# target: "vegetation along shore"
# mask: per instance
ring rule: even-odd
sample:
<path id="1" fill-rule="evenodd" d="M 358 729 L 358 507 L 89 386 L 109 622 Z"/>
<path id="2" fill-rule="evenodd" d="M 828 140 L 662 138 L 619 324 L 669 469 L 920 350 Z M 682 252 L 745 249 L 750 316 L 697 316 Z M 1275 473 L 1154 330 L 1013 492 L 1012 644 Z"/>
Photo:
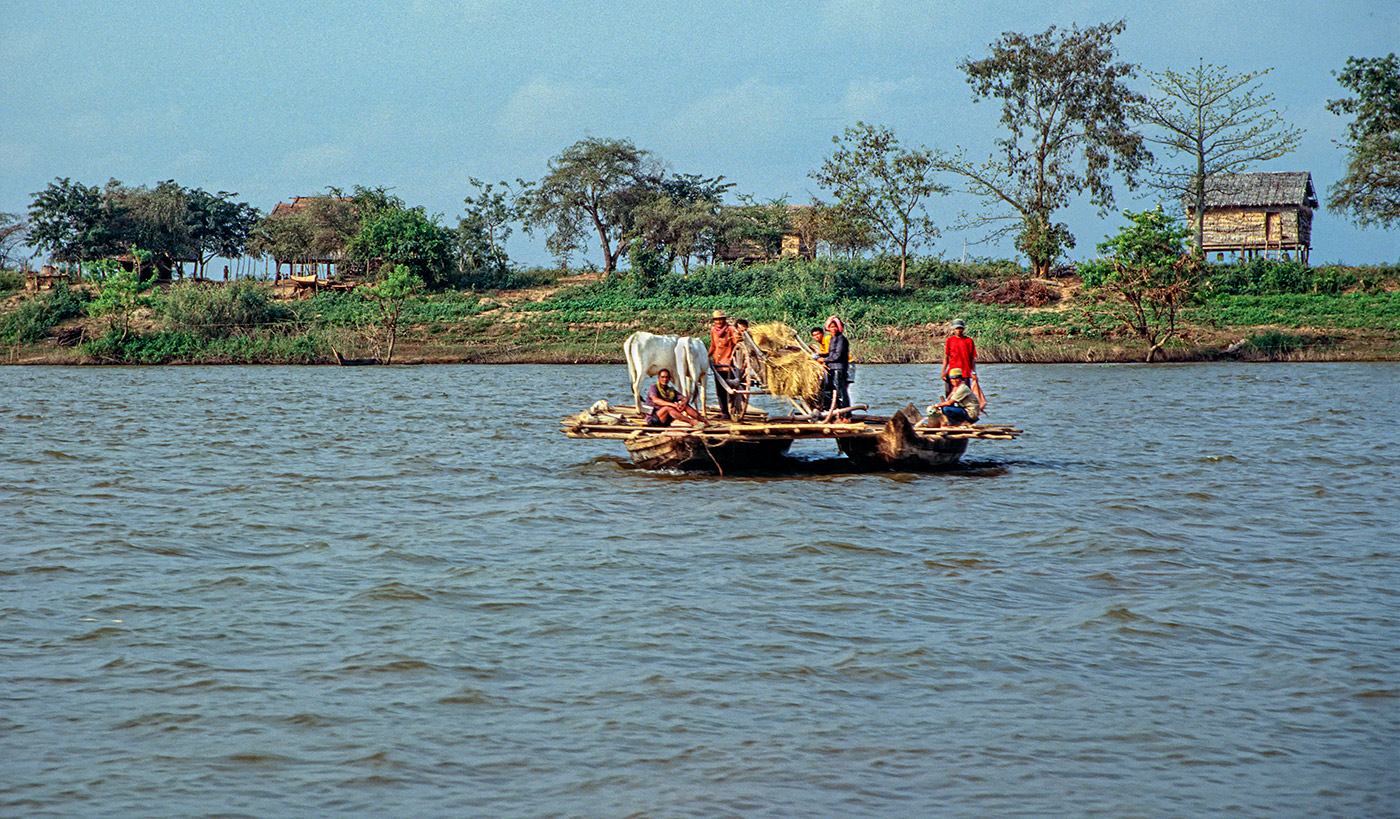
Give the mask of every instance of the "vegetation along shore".
<path id="1" fill-rule="evenodd" d="M 26 292 L 19 274 L 0 274 L 0 355 L 11 364 L 207 364 L 238 363 L 333 364 L 342 358 L 414 363 L 608 363 L 621 361 L 621 341 L 635 329 L 701 335 L 711 309 L 722 309 L 755 322 L 780 321 L 802 328 L 833 312 L 847 317 L 857 359 L 869 363 L 936 362 L 949 321 L 958 316 L 968 320 L 984 361 L 1023 362 L 1144 361 L 1153 336 L 1175 323 L 1153 360 L 1400 360 L 1400 266 L 1355 268 L 1259 260 L 1247 264 L 1206 266 L 1199 284 L 1171 317 L 1163 310 L 1140 331 L 1131 304 L 1085 271 L 1063 267 L 1041 280 L 1013 263 L 917 261 L 908 267 L 906 288 L 897 287 L 898 260 L 879 258 L 862 260 L 791 260 L 745 266 L 701 266 L 684 276 L 657 277 L 535 270 L 519 271 L 509 288 L 380 294 L 370 288 L 309 290 L 289 281 L 177 282 L 114 293 L 111 281 L 62 283 L 40 292 Z"/>

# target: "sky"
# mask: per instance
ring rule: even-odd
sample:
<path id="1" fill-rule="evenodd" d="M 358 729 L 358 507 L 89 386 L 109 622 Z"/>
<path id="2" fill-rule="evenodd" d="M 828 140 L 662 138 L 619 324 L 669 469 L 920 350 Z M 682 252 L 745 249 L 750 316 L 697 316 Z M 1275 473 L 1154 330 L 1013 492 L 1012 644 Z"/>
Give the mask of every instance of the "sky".
<path id="1" fill-rule="evenodd" d="M 1325 102 L 1347 94 L 1333 76 L 1349 56 L 1381 56 L 1400 49 L 1400 0 L 1075 2 L 854 0 L 657 2 L 568 0 L 369 0 L 195 3 L 184 0 L 0 1 L 0 212 L 22 212 L 53 179 L 152 185 L 166 179 L 212 191 L 231 191 L 265 212 L 294 196 L 322 193 L 327 187 L 382 186 L 455 226 L 473 177 L 488 181 L 539 180 L 552 156 L 584 137 L 627 139 L 660 157 L 673 172 L 724 176 L 739 194 L 804 203 L 824 194 L 809 176 L 833 150 L 832 137 L 859 121 L 890 127 L 903 144 L 988 156 L 999 133 L 996 101 L 975 103 L 958 63 L 983 57 L 1004 31 L 1027 33 L 1125 19 L 1128 29 L 1115 40 L 1121 58 L 1150 71 L 1189 69 L 1200 60 L 1238 72 L 1272 69 L 1260 82 L 1286 120 L 1307 131 L 1297 151 L 1252 169 L 1311 172 L 1320 199 L 1345 170 L 1345 120 L 1326 111 Z M 1322 209 L 1314 217 L 1312 262 L 1360 264 L 1400 262 L 1400 230 L 1362 229 Z M 984 233 L 950 227 L 978 201 L 949 195 L 929 207 L 944 233 L 922 252 L 951 259 L 1014 257 L 1010 242 L 981 243 Z M 1116 210 L 1104 217 L 1083 201 L 1059 215 L 1079 240 L 1072 259 L 1089 258 L 1096 244 L 1125 224 L 1119 211 L 1155 205 L 1155 193 L 1116 185 Z M 549 263 L 542 236 L 516 235 L 508 248 L 524 264 Z M 1132 87 L 1149 90 L 1141 72 Z"/>

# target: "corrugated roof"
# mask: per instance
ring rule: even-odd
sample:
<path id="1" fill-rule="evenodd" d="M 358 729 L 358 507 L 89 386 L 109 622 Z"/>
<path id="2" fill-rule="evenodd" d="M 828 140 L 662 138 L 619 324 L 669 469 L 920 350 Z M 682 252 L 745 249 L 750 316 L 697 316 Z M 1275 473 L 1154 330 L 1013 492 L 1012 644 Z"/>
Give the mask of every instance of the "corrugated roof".
<path id="1" fill-rule="evenodd" d="M 1299 206 L 1316 209 L 1318 204 L 1309 171 L 1297 172 L 1258 172 L 1227 174 L 1211 177 L 1207 186 L 1205 201 L 1206 207 Z"/>

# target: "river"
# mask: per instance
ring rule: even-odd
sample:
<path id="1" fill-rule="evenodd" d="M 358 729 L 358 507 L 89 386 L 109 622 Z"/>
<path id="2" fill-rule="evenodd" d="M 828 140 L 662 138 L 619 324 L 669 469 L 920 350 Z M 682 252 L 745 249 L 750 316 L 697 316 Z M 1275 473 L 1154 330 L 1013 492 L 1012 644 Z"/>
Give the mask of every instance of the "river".
<path id="1" fill-rule="evenodd" d="M 972 441 L 963 468 L 939 474 L 856 474 L 828 446 L 800 443 L 795 464 L 774 474 L 714 477 L 633 469 L 620 442 L 566 440 L 557 418 L 626 389 L 620 366 L 0 368 L 0 682 L 0 816 L 958 817 L 1397 816 L 1400 791 L 1400 364 L 1222 364 L 985 366 L 991 421 L 1026 430 L 1018 441 Z M 931 399 L 934 367 L 862 366 L 852 398 L 886 409 Z"/>

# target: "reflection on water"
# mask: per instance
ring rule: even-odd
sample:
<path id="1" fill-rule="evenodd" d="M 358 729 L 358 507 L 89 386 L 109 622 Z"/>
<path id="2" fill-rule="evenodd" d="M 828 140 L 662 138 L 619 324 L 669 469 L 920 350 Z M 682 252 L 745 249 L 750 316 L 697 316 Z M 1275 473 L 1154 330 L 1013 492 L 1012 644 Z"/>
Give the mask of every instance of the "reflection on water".
<path id="1" fill-rule="evenodd" d="M 1019 441 L 974 441 L 959 468 L 934 474 L 858 473 L 828 445 L 800 441 L 790 464 L 765 474 L 720 477 L 633 469 L 620 442 L 566 440 L 556 417 L 626 390 L 618 367 L 218 368 L 0 369 L 0 489 L 7 559 L 0 569 L 0 671 L 6 698 L 0 713 L 0 815 L 223 815 L 343 814 L 582 816 L 881 816 L 1388 815 L 1399 802 L 1400 678 L 1397 470 L 1400 367 L 1390 364 L 986 367 L 991 421 L 1027 430 Z M 864 367 L 853 399 L 886 411 L 933 397 L 934 367 Z M 521 417 L 548 395 L 549 417 Z"/>

